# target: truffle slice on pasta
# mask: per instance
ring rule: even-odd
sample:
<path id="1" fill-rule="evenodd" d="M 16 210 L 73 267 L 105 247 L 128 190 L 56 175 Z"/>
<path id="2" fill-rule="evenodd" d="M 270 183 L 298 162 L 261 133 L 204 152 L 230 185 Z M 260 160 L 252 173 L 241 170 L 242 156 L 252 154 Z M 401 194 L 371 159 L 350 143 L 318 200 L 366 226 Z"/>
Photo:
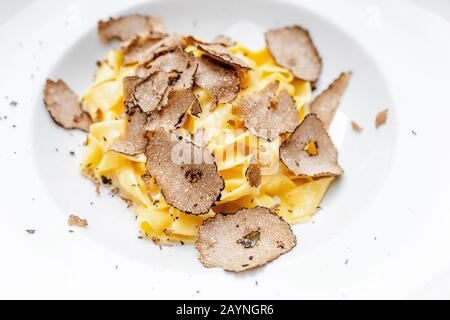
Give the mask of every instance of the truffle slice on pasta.
<path id="1" fill-rule="evenodd" d="M 271 141 L 283 133 L 293 132 L 298 124 L 298 115 L 294 100 L 285 89 L 279 90 L 279 82 L 272 82 L 261 91 L 241 97 L 233 104 L 233 112 L 239 115 L 244 121 L 246 128 L 254 135 Z"/>
<path id="2" fill-rule="evenodd" d="M 188 37 L 187 42 L 195 46 L 202 51 L 207 55 L 212 58 L 235 68 L 242 69 L 251 69 L 250 65 L 241 59 L 230 52 L 223 44 L 215 43 L 210 44 L 199 41 L 192 37 Z"/>
<path id="3" fill-rule="evenodd" d="M 348 85 L 352 74 L 351 72 L 344 72 L 324 91 L 313 101 L 310 107 L 311 112 L 316 114 L 319 118 L 323 122 L 326 129 L 328 129 L 331 123 L 335 113 L 338 107 Z"/>
<path id="4" fill-rule="evenodd" d="M 204 89 L 212 96 L 216 103 L 227 103 L 235 99 L 239 92 L 241 79 L 238 74 L 234 69 L 216 61 L 207 56 L 202 56 L 198 58 L 198 68 L 195 77 L 195 84 Z"/>
<path id="5" fill-rule="evenodd" d="M 258 187 L 261 183 L 261 170 L 259 165 L 257 164 L 250 164 L 248 168 L 246 170 L 245 174 L 248 182 L 251 187 Z"/>
<path id="6" fill-rule="evenodd" d="M 218 214 L 213 218 L 206 220 L 200 228 L 198 240 L 195 245 L 200 254 L 199 259 L 205 267 L 210 268 L 218 267 L 227 271 L 240 272 L 262 266 L 274 260 L 283 254 L 293 249 L 296 245 L 296 238 L 291 229 L 289 224 L 279 217 L 271 213 L 269 209 L 262 207 L 257 207 L 250 209 L 242 209 L 235 213 L 226 215 Z"/>
<path id="7" fill-rule="evenodd" d="M 202 114 L 202 108 L 198 100 L 197 96 L 194 95 L 196 102 L 193 103 L 190 110 L 190 114 L 193 116 L 198 117 L 201 112 Z"/>
<path id="8" fill-rule="evenodd" d="M 214 159 L 209 150 L 196 146 L 191 142 L 175 133 L 159 129 L 154 134 L 150 139 L 146 150 L 147 162 L 146 168 L 148 172 L 155 180 L 156 184 L 160 186 L 163 195 L 166 202 L 179 210 L 189 214 L 198 215 L 207 213 L 210 209 L 220 197 L 221 192 L 224 188 L 224 182 L 217 170 L 217 166 Z"/>
<path id="9" fill-rule="evenodd" d="M 146 53 L 141 60 L 141 65 L 138 69 L 142 72 L 145 68 L 148 63 L 152 61 L 156 58 L 160 56 L 170 52 L 178 48 L 184 48 L 186 45 L 185 38 L 177 34 L 171 34 L 161 40 L 153 45 Z"/>
<path id="10" fill-rule="evenodd" d="M 66 129 L 79 129 L 87 132 L 92 121 L 89 115 L 82 110 L 79 100 L 75 93 L 70 89 L 64 81 L 60 80 L 57 81 L 47 80 L 44 90 L 44 101 L 47 109 L 54 121 L 59 125 Z"/>
<path id="11" fill-rule="evenodd" d="M 143 112 L 148 112 L 161 109 L 161 105 L 163 104 L 163 98 L 171 87 L 174 81 L 178 80 L 178 74 L 173 72 L 169 73 L 157 71 L 145 78 L 134 76 L 124 78 L 124 95 L 125 105 L 130 109 L 138 106 Z"/>
<path id="12" fill-rule="evenodd" d="M 123 56 L 123 61 L 124 65 L 127 65 L 141 62 L 154 48 L 155 44 L 160 43 L 160 41 L 166 37 L 166 35 L 161 33 L 153 33 L 145 37 L 135 37 L 124 47 L 123 52 L 124 58 Z"/>
<path id="13" fill-rule="evenodd" d="M 280 147 L 280 158 L 289 169 L 295 174 L 299 176 L 309 176 L 313 177 L 330 176 L 338 176 L 343 174 L 343 170 L 337 162 L 337 150 L 323 125 L 323 122 L 314 114 L 310 114 L 305 117 L 302 123 L 298 126 L 294 132 Z"/>
<path id="14" fill-rule="evenodd" d="M 197 70 L 197 64 L 196 60 L 192 54 L 186 52 L 180 48 L 175 49 L 175 50 L 160 56 L 140 67 L 137 72 L 140 76 L 147 75 L 160 71 L 168 73 L 175 72 L 179 74 L 179 79 L 174 83 L 174 87 L 181 88 L 192 88 L 194 80 L 194 76 Z"/>
<path id="15" fill-rule="evenodd" d="M 161 128 L 170 130 L 175 129 L 182 125 L 184 121 L 186 112 L 191 108 L 196 109 L 200 106 L 193 106 L 199 104 L 197 99 L 190 89 L 178 88 L 180 89 L 173 89 L 168 96 L 168 104 L 158 111 L 156 110 L 149 114 L 146 129 L 152 131 Z"/>
<path id="16" fill-rule="evenodd" d="M 318 80 L 321 72 L 322 66 L 321 58 L 307 30 L 299 26 L 292 26 L 283 28 L 270 30 L 265 33 L 265 37 L 267 46 L 277 64 L 290 70 L 298 78 L 307 81 L 314 82 Z"/>
<path id="17" fill-rule="evenodd" d="M 145 148 L 147 144 L 146 132 L 147 132 L 146 128 L 147 118 L 146 114 L 142 112 L 137 108 L 132 109 L 134 110 L 129 110 L 129 115 L 126 136 L 122 139 L 114 141 L 110 148 L 110 150 L 129 155 L 136 155 L 141 154 L 145 152 Z"/>
<path id="18" fill-rule="evenodd" d="M 127 41 L 137 36 L 145 37 L 154 32 L 159 32 L 164 33 L 165 31 L 164 25 L 162 21 L 159 17 L 155 17 L 139 15 L 131 15 L 117 18 L 111 18 L 107 21 L 99 21 L 98 26 L 98 33 L 102 41 L 107 42 L 114 40 Z"/>

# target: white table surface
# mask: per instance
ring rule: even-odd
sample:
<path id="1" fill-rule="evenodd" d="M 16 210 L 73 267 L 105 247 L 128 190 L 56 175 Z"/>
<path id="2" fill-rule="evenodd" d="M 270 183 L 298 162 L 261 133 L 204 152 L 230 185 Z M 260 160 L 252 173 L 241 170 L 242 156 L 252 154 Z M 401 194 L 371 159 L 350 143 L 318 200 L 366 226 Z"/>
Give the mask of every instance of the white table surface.
<path id="1" fill-rule="evenodd" d="M 430 282 L 426 284 L 424 288 L 418 292 L 414 293 L 410 298 L 424 299 L 422 298 L 433 299 L 450 299 L 450 269 L 448 271 L 440 275 Z M 450 0 L 407 0 L 441 17 L 447 19 L 450 23 Z M 0 26 L 6 21 L 11 18 L 22 9 L 36 1 L 46 1 L 44 0 L 15 0 L 13 1 L 0 1 Z M 61 0 L 65 2 L 69 0 Z"/>

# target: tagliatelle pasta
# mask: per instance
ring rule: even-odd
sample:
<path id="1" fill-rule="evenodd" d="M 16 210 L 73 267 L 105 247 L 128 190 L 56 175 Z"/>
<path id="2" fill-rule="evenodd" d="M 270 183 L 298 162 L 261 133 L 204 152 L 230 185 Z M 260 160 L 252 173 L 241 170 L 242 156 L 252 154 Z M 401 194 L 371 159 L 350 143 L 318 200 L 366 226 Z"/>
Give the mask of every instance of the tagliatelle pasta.
<path id="1" fill-rule="evenodd" d="M 131 156 L 111 151 L 110 147 L 113 142 L 123 137 L 126 132 L 127 122 L 126 117 L 121 117 L 124 110 L 123 78 L 134 73 L 137 65 L 122 67 L 123 52 L 119 50 L 110 50 L 106 60 L 100 64 L 94 82 L 88 91 L 82 98 L 82 106 L 95 122 L 90 127 L 86 145 L 85 157 L 81 167 L 86 176 L 99 182 L 106 178 L 111 180 L 110 188 L 118 188 L 120 196 L 128 201 L 135 211 L 140 230 L 147 237 L 159 242 L 192 242 L 196 240 L 199 228 L 204 220 L 213 216 L 218 212 L 234 212 L 243 207 L 250 208 L 261 206 L 274 209 L 276 213 L 292 224 L 308 220 L 315 212 L 327 189 L 334 178 L 330 177 L 315 179 L 296 176 L 279 160 L 279 150 L 281 143 L 287 138 L 285 134 L 270 142 L 254 136 L 244 126 L 238 115 L 233 114 L 232 103 L 220 104 L 211 109 L 212 99 L 208 92 L 198 87 L 193 88 L 203 111 L 196 117 L 188 114 L 182 127 L 176 130 L 185 137 L 194 136 L 194 143 L 198 133 L 202 133 L 203 143 L 216 158 L 219 173 L 226 184 L 219 202 L 206 214 L 197 216 L 184 213 L 167 204 L 158 186 L 148 175 L 146 169 L 146 158 L 143 154 Z M 268 50 L 252 51 L 239 44 L 229 48 L 232 53 L 252 67 L 247 73 L 241 84 L 239 96 L 260 90 L 276 80 L 293 97 L 298 113 L 299 123 L 309 113 L 308 106 L 311 100 L 311 86 L 309 82 L 296 79 L 290 71 L 277 65 Z M 260 163 L 262 176 L 260 185 L 256 188 L 249 185 L 245 173 L 255 155 Z M 202 53 L 197 48 L 190 46 L 185 49 L 199 57 Z"/>

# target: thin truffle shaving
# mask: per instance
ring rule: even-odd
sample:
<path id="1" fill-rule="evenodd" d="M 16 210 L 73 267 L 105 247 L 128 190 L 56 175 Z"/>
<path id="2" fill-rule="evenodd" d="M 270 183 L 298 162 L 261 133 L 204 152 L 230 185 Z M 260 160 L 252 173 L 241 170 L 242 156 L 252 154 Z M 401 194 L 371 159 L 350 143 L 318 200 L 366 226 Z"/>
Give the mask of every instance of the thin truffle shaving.
<path id="1" fill-rule="evenodd" d="M 146 37 L 153 33 L 164 33 L 165 29 L 162 21 L 159 17 L 155 17 L 139 15 L 131 15 L 117 18 L 111 18 L 107 21 L 99 21 L 98 26 L 98 33 L 102 41 L 107 42 L 114 40 L 127 41 L 132 39 L 137 36 L 142 37 Z"/>
<path id="2" fill-rule="evenodd" d="M 299 176 L 321 177 L 322 176 L 338 176 L 343 174 L 343 169 L 337 164 L 337 151 L 323 125 L 322 121 L 314 114 L 308 114 L 294 132 L 280 147 L 280 158 L 289 169 L 295 174 Z"/>
<path id="3" fill-rule="evenodd" d="M 235 99 L 240 89 L 240 78 L 237 72 L 231 68 L 212 59 L 207 56 L 202 56 L 198 58 L 198 68 L 195 77 L 195 84 L 209 92 L 209 93 L 216 103 L 227 103 Z"/>
<path id="4" fill-rule="evenodd" d="M 160 56 L 170 52 L 178 48 L 184 48 L 186 45 L 185 39 L 181 36 L 177 34 L 171 34 L 161 40 L 153 45 L 146 53 L 142 58 L 140 67 L 138 68 L 138 72 L 144 72 L 148 64 L 155 59 Z"/>
<path id="5" fill-rule="evenodd" d="M 145 148 L 147 144 L 146 131 L 147 115 L 137 108 L 132 109 L 134 110 L 129 110 L 129 114 L 128 125 L 126 135 L 123 139 L 117 140 L 111 145 L 110 150 L 129 155 L 136 155 L 141 154 L 145 152 Z"/>
<path id="6" fill-rule="evenodd" d="M 265 37 L 267 46 L 277 64 L 291 70 L 295 77 L 304 80 L 314 82 L 318 80 L 322 69 L 322 63 L 318 51 L 313 42 L 308 31 L 300 26 L 292 26 L 283 28 L 270 30 L 265 33 Z"/>
<path id="7" fill-rule="evenodd" d="M 59 125 L 66 129 L 79 129 L 84 131 L 88 131 L 92 121 L 89 115 L 82 110 L 79 99 L 76 95 L 67 85 L 64 81 L 60 80 L 55 82 L 51 80 L 47 80 L 44 90 L 44 101 L 47 109 L 54 121 Z"/>
<path id="8" fill-rule="evenodd" d="M 320 118 L 324 124 L 325 128 L 328 129 L 334 117 L 335 112 L 337 109 L 348 85 L 352 74 L 351 72 L 344 72 L 324 91 L 313 101 L 310 107 L 311 112 L 316 114 Z"/>
<path id="9" fill-rule="evenodd" d="M 161 33 L 153 33 L 146 37 L 135 37 L 124 47 L 123 52 L 124 57 L 123 58 L 123 63 L 126 65 L 142 62 L 148 55 L 151 51 L 155 49 L 155 44 L 161 43 L 159 42 L 167 36 Z"/>
<path id="10" fill-rule="evenodd" d="M 128 77 L 124 77 L 124 97 L 127 108 L 139 107 L 144 112 L 148 112 L 161 109 L 161 106 L 165 104 L 164 98 L 168 93 L 174 81 L 178 80 L 179 74 L 175 72 L 168 73 L 157 71 L 145 78 L 141 78 L 136 76 Z"/>
<path id="11" fill-rule="evenodd" d="M 183 49 L 178 48 L 173 51 L 160 56 L 148 63 L 143 67 L 139 68 L 137 72 L 138 72 L 140 76 L 147 75 L 160 71 L 168 73 L 175 72 L 179 74 L 179 79 L 174 83 L 174 87 L 179 88 L 192 88 L 194 80 L 194 76 L 197 70 L 197 63 L 193 55 L 184 51 Z"/>
<path id="12" fill-rule="evenodd" d="M 153 131 L 160 128 L 171 130 L 180 127 L 184 121 L 186 112 L 191 108 L 195 109 L 199 108 L 198 100 L 192 92 L 191 90 L 181 88 L 172 90 L 169 96 L 167 105 L 159 111 L 154 111 L 149 114 L 146 129 Z"/>
<path id="13" fill-rule="evenodd" d="M 377 129 L 385 124 L 386 124 L 388 116 L 389 109 L 385 109 L 377 114 L 375 121 L 375 125 L 376 129 Z"/>
<path id="14" fill-rule="evenodd" d="M 199 147 L 182 137 L 174 133 L 163 130 L 157 130 L 149 141 L 146 151 L 147 161 L 147 171 L 155 180 L 156 184 L 160 186 L 163 195 L 166 202 L 179 210 L 189 214 L 199 215 L 207 213 L 219 198 L 225 183 L 217 171 L 217 166 L 214 158 L 207 149 Z"/>
<path id="15" fill-rule="evenodd" d="M 261 183 L 261 170 L 259 165 L 257 164 L 250 164 L 246 171 L 246 177 L 248 182 L 251 187 L 258 187 Z"/>
<path id="16" fill-rule="evenodd" d="M 74 215 L 70 215 L 68 219 L 68 224 L 69 226 L 73 226 L 77 227 L 84 228 L 88 226 L 88 222 L 87 219 L 83 219 L 78 216 Z"/>
<path id="17" fill-rule="evenodd" d="M 188 37 L 187 42 L 195 46 L 202 51 L 207 55 L 212 58 L 235 68 L 242 69 L 251 69 L 251 66 L 246 62 L 241 59 L 230 52 L 223 44 L 215 43 L 210 44 L 199 41 L 192 37 Z"/>
<path id="18" fill-rule="evenodd" d="M 199 259 L 205 267 L 210 268 L 218 267 L 228 271 L 239 272 L 263 266 L 268 263 L 294 248 L 296 244 L 296 238 L 291 229 L 289 224 L 279 217 L 271 213 L 270 209 L 260 207 L 249 209 L 242 209 L 235 213 L 226 215 L 218 214 L 213 218 L 206 220 L 200 228 L 196 247 L 200 254 Z"/>
<path id="19" fill-rule="evenodd" d="M 254 135 L 271 141 L 283 133 L 293 132 L 298 124 L 298 115 L 294 100 L 284 88 L 279 93 L 279 82 L 272 82 L 261 91 L 239 98 L 233 105 L 233 112 L 237 114 L 244 120 L 246 128 Z"/>

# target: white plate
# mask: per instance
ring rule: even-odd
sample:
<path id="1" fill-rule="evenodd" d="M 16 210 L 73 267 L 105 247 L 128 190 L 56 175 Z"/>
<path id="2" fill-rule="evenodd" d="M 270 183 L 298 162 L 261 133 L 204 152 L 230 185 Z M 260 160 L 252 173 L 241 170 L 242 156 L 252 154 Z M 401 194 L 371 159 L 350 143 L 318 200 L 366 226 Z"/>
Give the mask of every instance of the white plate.
<path id="1" fill-rule="evenodd" d="M 450 154 L 445 132 L 450 114 L 447 98 L 450 48 L 450 28 L 447 22 L 402 1 L 361 0 L 279 1 L 236 0 L 228 1 L 107 1 L 64 1 L 48 0 L 35 3 L 0 28 L 1 50 L 0 117 L 8 116 L 0 121 L 0 257 L 0 297 L 82 298 L 401 298 L 416 292 L 449 266 L 450 222 L 448 195 Z M 110 198 L 104 190 L 102 197 L 96 197 L 93 185 L 79 174 L 78 165 L 82 155 L 83 134 L 64 131 L 53 124 L 42 103 L 42 87 L 47 77 L 64 79 L 80 94 L 91 84 L 96 60 L 102 59 L 107 48 L 98 41 L 95 28 L 98 19 L 131 12 L 137 12 L 163 16 L 169 31 L 198 35 L 207 39 L 227 30 L 249 42 L 255 39 L 248 28 L 236 29 L 236 23 L 249 23 L 265 28 L 299 23 L 310 30 L 323 58 L 325 68 L 318 89 L 324 88 L 342 70 L 353 70 L 355 74 L 332 130 L 346 174 L 328 193 L 313 222 L 294 227 L 300 241 L 296 249 L 258 271 L 237 275 L 214 269 L 204 269 L 196 259 L 197 254 L 191 246 L 160 249 L 149 242 L 138 240 L 137 226 L 131 214 L 119 200 Z M 68 233 L 67 217 L 70 213 L 89 218 L 89 229 Z M 385 107 L 390 109 L 388 124 L 377 131 L 373 128 L 375 115 Z M 354 119 L 365 128 L 361 135 L 354 134 L 348 124 Z M 35 235 L 26 234 L 25 229 L 36 229 Z M 18 107 L 9 106 L 10 100 L 17 100 Z"/>

